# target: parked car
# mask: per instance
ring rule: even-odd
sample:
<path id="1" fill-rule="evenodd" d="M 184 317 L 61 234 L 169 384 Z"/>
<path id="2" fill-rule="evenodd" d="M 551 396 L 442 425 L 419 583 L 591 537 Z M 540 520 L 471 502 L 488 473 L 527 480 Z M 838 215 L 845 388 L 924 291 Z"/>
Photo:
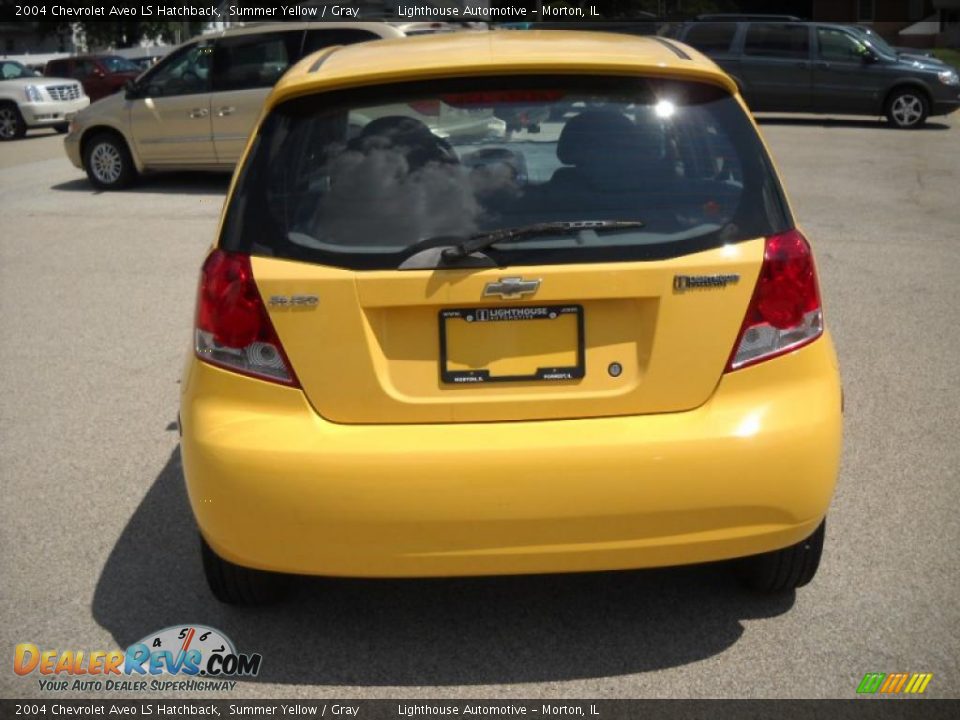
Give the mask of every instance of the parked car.
<path id="1" fill-rule="evenodd" d="M 224 171 L 232 169 L 239 158 L 271 87 L 299 58 L 323 48 L 385 38 L 404 37 L 402 30 L 388 23 L 366 22 L 303 23 L 254 24 L 191 40 L 170 52 L 166 57 L 132 83 L 126 91 L 101 100 L 76 117 L 65 140 L 65 151 L 74 165 L 85 170 L 92 184 L 99 189 L 117 189 L 127 186 L 142 172 L 191 169 Z"/>
<path id="2" fill-rule="evenodd" d="M 894 127 L 917 128 L 931 115 L 946 115 L 960 107 L 960 81 L 957 70 L 930 58 L 901 56 L 886 52 L 874 41 L 865 41 L 863 33 L 848 26 L 821 23 L 724 21 L 688 23 L 679 30 L 678 38 L 711 57 L 736 80 L 752 110 L 758 111 L 885 115 Z"/>
<path id="3" fill-rule="evenodd" d="M 799 22 L 803 19 L 795 15 L 783 14 L 745 13 L 704 13 L 696 16 L 695 21 L 710 21 L 714 22 L 723 21 L 756 21 L 779 22 Z"/>
<path id="4" fill-rule="evenodd" d="M 91 103 L 78 82 L 61 78 L 43 78 L 17 61 L 1 60 L 0 65 L 0 141 L 12 140 L 23 137 L 28 128 L 52 127 L 59 132 L 66 132 L 71 116 L 86 107 Z"/>
<path id="5" fill-rule="evenodd" d="M 181 385 L 181 450 L 189 500 L 200 530 L 203 565 L 214 596 L 231 604 L 275 599 L 290 575 L 394 577 L 570 572 L 648 567 L 733 559 L 750 588 L 786 592 L 810 582 L 818 566 L 841 447 L 841 392 L 834 347 L 825 327 L 812 250 L 797 226 L 771 160 L 733 81 L 706 58 L 670 41 L 610 34 L 497 32 L 357 44 L 307 58 L 289 71 L 270 96 L 225 203 L 221 227 L 201 270 L 192 349 Z M 439 137 L 425 122 L 389 108 L 446 106 L 475 111 L 555 103 L 583 109 L 548 132 Z M 353 136 L 356 115 L 377 115 Z"/>
<path id="6" fill-rule="evenodd" d="M 142 71 L 136 64 L 122 57 L 111 55 L 100 55 L 96 56 L 79 56 L 53 60 L 47 63 L 44 70 L 44 76 L 69 77 L 80 81 L 86 93 L 93 102 L 119 91 L 130 81 L 136 78 Z"/>

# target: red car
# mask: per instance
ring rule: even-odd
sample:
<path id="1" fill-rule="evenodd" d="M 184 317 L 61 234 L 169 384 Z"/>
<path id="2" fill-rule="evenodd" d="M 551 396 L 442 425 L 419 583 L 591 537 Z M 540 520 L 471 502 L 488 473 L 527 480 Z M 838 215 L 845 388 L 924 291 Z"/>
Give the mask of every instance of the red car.
<path id="1" fill-rule="evenodd" d="M 136 78 L 142 71 L 135 63 L 118 56 L 80 56 L 49 61 L 44 68 L 44 76 L 55 77 L 72 78 L 80 81 L 86 93 L 93 102 L 121 90 L 129 80 Z"/>

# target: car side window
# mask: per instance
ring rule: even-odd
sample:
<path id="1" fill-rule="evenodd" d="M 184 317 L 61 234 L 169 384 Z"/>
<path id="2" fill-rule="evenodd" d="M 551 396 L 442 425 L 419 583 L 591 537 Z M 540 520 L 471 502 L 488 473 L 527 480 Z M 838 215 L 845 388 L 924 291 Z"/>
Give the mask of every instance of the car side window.
<path id="1" fill-rule="evenodd" d="M 362 30 L 350 29 L 312 29 L 307 31 L 307 35 L 304 44 L 303 57 L 319 50 L 336 45 L 346 45 L 366 41 L 380 39 L 380 37 L 374 33 Z"/>
<path id="2" fill-rule="evenodd" d="M 752 23 L 747 30 L 744 46 L 744 55 L 775 58 L 788 58 L 807 59 L 809 55 L 809 31 L 807 25 L 793 24 Z"/>
<path id="3" fill-rule="evenodd" d="M 713 52 L 724 52 L 728 51 L 736 34 L 737 24 L 732 22 L 700 22 L 693 25 L 688 32 L 684 42 L 706 53 Z"/>
<path id="4" fill-rule="evenodd" d="M 51 76 L 58 77 L 64 77 L 67 72 L 67 63 L 64 61 L 54 61 L 48 64 L 46 72 Z"/>
<path id="5" fill-rule="evenodd" d="M 70 77 L 80 80 L 90 77 L 93 73 L 94 64 L 92 61 L 80 59 L 75 61 Z"/>
<path id="6" fill-rule="evenodd" d="M 215 92 L 272 87 L 288 69 L 298 52 L 303 37 L 302 32 L 277 32 L 261 35 L 248 35 L 224 38 L 217 42 L 215 54 L 213 88 Z"/>
<path id="7" fill-rule="evenodd" d="M 141 90 L 139 94 L 143 97 L 164 97 L 204 93 L 209 91 L 210 68 L 212 63 L 213 45 L 207 42 L 201 42 L 177 50 L 159 64 L 140 84 Z"/>
<path id="8" fill-rule="evenodd" d="M 850 35 L 840 30 L 828 28 L 818 28 L 817 32 L 820 58 L 824 60 L 842 62 L 860 62 L 866 50 L 865 45 Z"/>

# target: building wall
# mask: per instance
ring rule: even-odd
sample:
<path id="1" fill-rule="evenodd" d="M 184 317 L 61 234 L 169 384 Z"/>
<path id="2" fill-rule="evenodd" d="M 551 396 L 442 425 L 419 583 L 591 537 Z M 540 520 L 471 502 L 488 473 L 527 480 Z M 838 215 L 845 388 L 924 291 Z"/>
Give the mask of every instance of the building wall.
<path id="1" fill-rule="evenodd" d="M 935 13 L 934 0 L 813 0 L 813 20 L 827 22 L 880 22 L 892 24 L 899 24 L 901 28 Z"/>

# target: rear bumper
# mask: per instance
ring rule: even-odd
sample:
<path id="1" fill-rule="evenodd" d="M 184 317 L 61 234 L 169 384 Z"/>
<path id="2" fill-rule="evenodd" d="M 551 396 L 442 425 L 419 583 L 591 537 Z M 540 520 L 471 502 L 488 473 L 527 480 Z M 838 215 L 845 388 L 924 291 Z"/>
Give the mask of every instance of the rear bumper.
<path id="1" fill-rule="evenodd" d="M 27 127 L 43 127 L 67 123 L 72 115 L 87 107 L 90 103 L 90 99 L 85 96 L 73 100 L 32 103 L 24 103 L 19 107 Z"/>
<path id="2" fill-rule="evenodd" d="M 697 563 L 764 552 L 792 544 L 811 534 L 826 512 L 837 477 L 841 439 L 840 385 L 834 352 L 828 336 L 793 354 L 724 376 L 711 400 L 696 410 L 671 414 L 572 420 L 444 425 L 335 425 L 316 415 L 300 391 L 243 378 L 191 359 L 184 383 L 182 457 L 190 502 L 202 533 L 218 554 L 241 565 L 291 573 L 377 577 L 477 575 L 605 570 Z"/>

